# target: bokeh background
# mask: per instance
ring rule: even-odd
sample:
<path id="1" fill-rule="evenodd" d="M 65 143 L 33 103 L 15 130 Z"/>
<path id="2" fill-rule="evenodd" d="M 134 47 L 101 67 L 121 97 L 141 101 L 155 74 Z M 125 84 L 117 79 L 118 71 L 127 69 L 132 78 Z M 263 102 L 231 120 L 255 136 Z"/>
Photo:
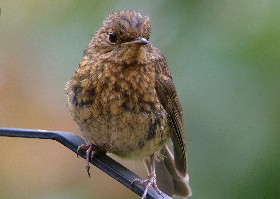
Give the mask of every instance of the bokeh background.
<path id="1" fill-rule="evenodd" d="M 67 110 L 64 86 L 74 72 L 93 33 L 101 26 L 102 22 L 111 12 L 126 9 L 137 10 L 150 17 L 152 28 L 151 42 L 160 49 L 167 59 L 184 109 L 187 135 L 190 180 L 193 192 L 193 199 L 260 199 L 272 199 L 279 198 L 280 192 L 280 26 L 280 0 L 268 0 L 172 1 L 165 0 L 145 1 L 78 1 L 70 0 L 58 1 L 54 0 L 44 1 L 27 0 L 23 1 L 3 0 L 0 3 L 1 10 L 0 21 L 0 126 L 70 131 L 80 135 Z M 138 197 L 97 169 L 92 166 L 92 178 L 88 178 L 84 168 L 85 161 L 55 141 L 0 137 L 0 198 L 11 199 L 45 199 L 132 198 Z M 144 178 L 146 174 L 144 166 L 138 162 L 118 160 Z"/>

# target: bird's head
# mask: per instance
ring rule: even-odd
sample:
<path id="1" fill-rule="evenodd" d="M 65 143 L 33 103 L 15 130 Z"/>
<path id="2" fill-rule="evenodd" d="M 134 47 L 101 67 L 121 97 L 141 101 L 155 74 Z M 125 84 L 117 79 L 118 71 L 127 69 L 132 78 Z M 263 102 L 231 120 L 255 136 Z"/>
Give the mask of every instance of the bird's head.
<path id="1" fill-rule="evenodd" d="M 126 11 L 117 12 L 113 13 L 107 17 L 102 26 L 95 34 L 93 38 L 88 47 L 89 50 L 94 48 L 94 53 L 98 53 L 98 56 L 105 57 L 117 58 L 120 62 L 131 63 L 136 61 L 141 63 L 146 61 L 146 52 L 145 48 L 146 44 L 149 44 L 149 40 L 151 29 L 151 27 L 148 16 L 143 16 L 138 12 L 124 10 Z"/>

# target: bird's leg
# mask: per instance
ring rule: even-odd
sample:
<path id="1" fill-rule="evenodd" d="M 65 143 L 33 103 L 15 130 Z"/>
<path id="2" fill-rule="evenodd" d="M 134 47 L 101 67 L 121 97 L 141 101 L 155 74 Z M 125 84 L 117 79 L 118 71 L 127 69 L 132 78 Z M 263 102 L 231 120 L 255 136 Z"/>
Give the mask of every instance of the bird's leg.
<path id="1" fill-rule="evenodd" d="M 142 185 L 146 187 L 145 188 L 144 192 L 142 196 L 142 199 L 145 199 L 147 194 L 148 189 L 151 187 L 153 187 L 161 196 L 161 192 L 156 183 L 156 179 L 155 166 L 155 156 L 153 153 L 150 158 L 151 160 L 151 171 L 146 180 L 142 180 L 136 179 L 134 182 Z"/>
<path id="2" fill-rule="evenodd" d="M 86 168 L 89 178 L 90 176 L 90 171 L 89 173 L 90 167 L 89 163 L 91 159 L 96 151 L 94 150 L 96 150 L 96 146 L 92 144 L 82 144 L 82 145 L 78 147 L 77 151 L 77 155 L 78 157 L 78 153 L 82 150 L 86 150 Z"/>

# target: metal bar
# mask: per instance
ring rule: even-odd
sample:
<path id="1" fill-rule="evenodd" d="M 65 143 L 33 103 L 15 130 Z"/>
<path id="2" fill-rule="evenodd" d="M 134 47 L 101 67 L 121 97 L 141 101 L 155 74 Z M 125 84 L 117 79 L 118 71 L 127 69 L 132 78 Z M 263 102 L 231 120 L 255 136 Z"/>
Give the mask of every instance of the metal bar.
<path id="1" fill-rule="evenodd" d="M 55 140 L 71 150 L 76 153 L 78 148 L 81 144 L 85 144 L 85 141 L 80 137 L 72 133 L 59 131 L 54 131 L 31 129 L 9 128 L 0 128 L 0 136 L 13 137 L 29 138 L 50 139 Z M 122 165 L 103 153 L 96 153 L 90 162 L 95 166 L 100 169 L 113 178 L 137 194 L 141 197 L 144 191 L 144 187 L 140 185 L 133 183 L 135 179 L 142 179 L 131 171 L 126 168 Z M 149 199 L 161 198 L 166 199 L 171 199 L 169 196 L 163 193 L 159 194 L 152 188 L 148 190 L 146 198 Z M 85 159 L 86 154 L 83 150 L 78 154 Z"/>

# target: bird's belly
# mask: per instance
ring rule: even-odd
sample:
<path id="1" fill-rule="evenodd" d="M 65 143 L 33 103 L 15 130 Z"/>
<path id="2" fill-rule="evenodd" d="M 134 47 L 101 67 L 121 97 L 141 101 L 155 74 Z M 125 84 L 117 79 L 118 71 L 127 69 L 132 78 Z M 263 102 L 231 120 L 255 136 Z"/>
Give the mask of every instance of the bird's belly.
<path id="1" fill-rule="evenodd" d="M 122 114 L 114 115 L 92 115 L 84 122 L 79 125 L 84 136 L 87 141 L 96 145 L 102 151 L 112 153 L 124 158 L 135 159 L 143 159 L 148 157 L 154 153 L 158 156 L 160 150 L 170 137 L 170 130 L 165 111 L 159 112 L 144 113 L 123 112 Z"/>

